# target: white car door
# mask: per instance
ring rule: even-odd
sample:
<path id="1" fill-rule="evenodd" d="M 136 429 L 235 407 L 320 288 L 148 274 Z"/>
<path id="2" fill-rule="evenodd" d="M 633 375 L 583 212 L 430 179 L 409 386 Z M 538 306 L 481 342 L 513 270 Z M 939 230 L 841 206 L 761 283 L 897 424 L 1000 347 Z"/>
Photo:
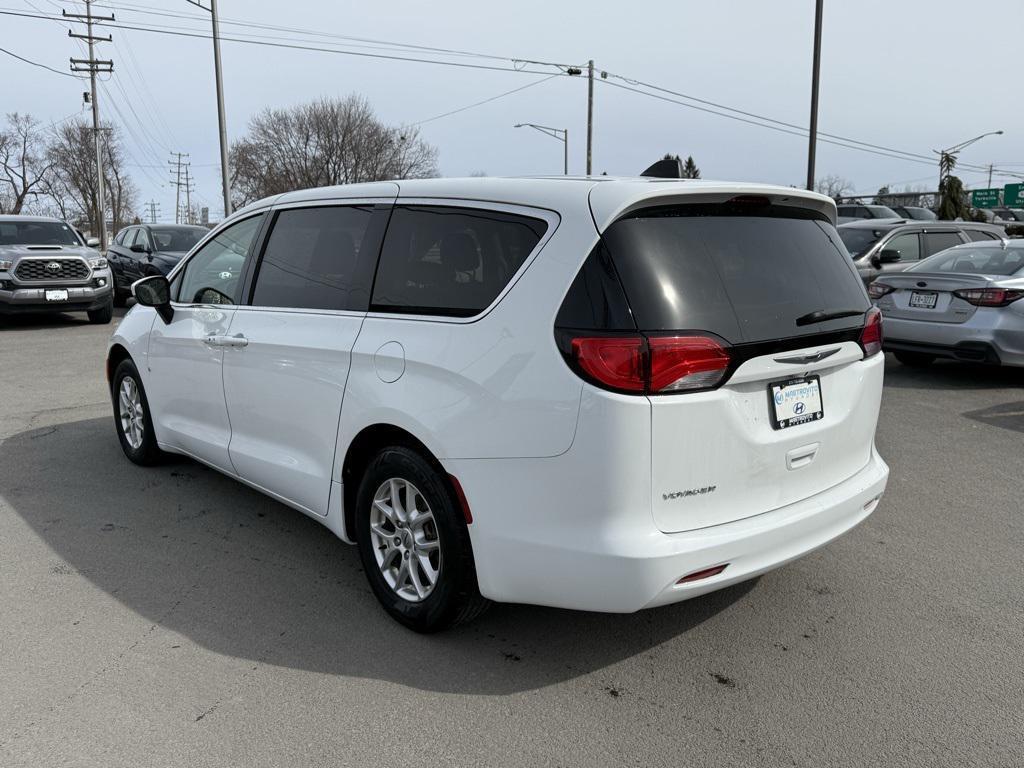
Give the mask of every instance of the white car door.
<path id="1" fill-rule="evenodd" d="M 264 219 L 263 213 L 242 220 L 226 228 L 201 247 L 174 276 L 172 288 L 173 317 L 169 323 L 157 318 L 151 331 L 146 386 L 157 439 L 160 444 L 184 452 L 227 472 L 234 472 L 228 453 L 230 430 L 222 380 L 222 363 L 225 349 L 238 341 L 230 339 L 229 332 L 246 264 Z"/>
<path id="2" fill-rule="evenodd" d="M 286 207 L 275 211 L 261 258 L 255 263 L 249 293 L 252 299 L 235 310 L 229 333 L 240 345 L 224 350 L 224 387 L 231 427 L 230 459 L 240 477 L 290 503 L 321 516 L 327 513 L 338 426 L 352 349 L 366 313 L 375 265 L 392 198 Z"/>

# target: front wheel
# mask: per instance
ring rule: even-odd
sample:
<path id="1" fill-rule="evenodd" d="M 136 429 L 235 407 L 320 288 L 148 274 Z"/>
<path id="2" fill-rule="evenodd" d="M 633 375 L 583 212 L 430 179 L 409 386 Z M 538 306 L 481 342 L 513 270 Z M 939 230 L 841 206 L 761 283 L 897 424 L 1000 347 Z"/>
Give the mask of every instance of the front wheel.
<path id="1" fill-rule="evenodd" d="M 93 324 L 109 324 L 113 316 L 113 297 L 110 297 L 100 308 L 87 311 L 89 322 Z"/>
<path id="2" fill-rule="evenodd" d="M 479 594 L 468 530 L 447 478 L 420 454 L 404 446 L 383 448 L 371 462 L 361 482 L 357 496 L 356 536 L 363 567 L 375 595 L 389 614 L 402 624 L 418 632 L 429 633 L 475 618 L 490 604 Z"/>
<path id="3" fill-rule="evenodd" d="M 927 367 L 935 361 L 935 356 L 923 353 L 915 352 L 895 352 L 893 356 L 902 364 L 909 367 Z"/>
<path id="4" fill-rule="evenodd" d="M 137 464 L 147 466 L 158 463 L 164 454 L 157 446 L 150 409 L 137 367 L 130 359 L 125 359 L 117 367 L 114 374 L 112 386 L 112 397 L 116 431 L 123 451 L 128 459 Z"/>

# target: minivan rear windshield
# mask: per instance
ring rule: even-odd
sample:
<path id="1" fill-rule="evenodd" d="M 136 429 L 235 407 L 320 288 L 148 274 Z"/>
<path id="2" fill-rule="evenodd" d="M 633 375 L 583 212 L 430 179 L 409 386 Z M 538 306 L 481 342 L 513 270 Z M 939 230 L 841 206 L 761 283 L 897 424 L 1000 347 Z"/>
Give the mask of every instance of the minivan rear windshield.
<path id="1" fill-rule="evenodd" d="M 851 328 L 863 323 L 862 316 L 829 319 L 818 323 L 798 325 L 796 319 L 816 313 L 867 311 L 869 304 L 861 282 L 830 221 L 807 210 L 785 206 L 765 206 L 747 210 L 726 204 L 677 206 L 642 210 L 614 224 L 603 234 L 639 328 L 646 331 L 686 330 L 711 332 L 734 344 L 758 342 Z"/>

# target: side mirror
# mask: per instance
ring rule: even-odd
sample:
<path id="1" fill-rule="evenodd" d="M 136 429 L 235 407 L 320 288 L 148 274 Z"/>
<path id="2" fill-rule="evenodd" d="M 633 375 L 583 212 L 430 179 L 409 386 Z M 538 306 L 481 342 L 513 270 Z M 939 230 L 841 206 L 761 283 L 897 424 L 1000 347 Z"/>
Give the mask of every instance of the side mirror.
<path id="1" fill-rule="evenodd" d="M 149 249 L 145 245 L 140 243 L 136 243 L 129 247 L 131 251 L 137 253 L 149 253 Z"/>
<path id="2" fill-rule="evenodd" d="M 99 239 L 95 237 L 89 237 L 86 241 L 87 247 L 94 248 L 100 248 L 101 244 Z"/>
<path id="3" fill-rule="evenodd" d="M 882 263 L 881 259 L 878 254 L 874 254 L 870 257 L 869 262 L 872 268 L 877 270 L 881 268 Z"/>
<path id="4" fill-rule="evenodd" d="M 154 307 L 165 323 L 169 323 L 173 317 L 173 309 L 170 302 L 170 286 L 166 277 L 162 275 L 157 275 L 141 279 L 132 285 L 132 293 L 140 305 Z"/>
<path id="5" fill-rule="evenodd" d="M 887 248 L 882 250 L 879 255 L 879 262 L 882 264 L 895 263 L 901 261 L 901 254 L 899 250 Z"/>

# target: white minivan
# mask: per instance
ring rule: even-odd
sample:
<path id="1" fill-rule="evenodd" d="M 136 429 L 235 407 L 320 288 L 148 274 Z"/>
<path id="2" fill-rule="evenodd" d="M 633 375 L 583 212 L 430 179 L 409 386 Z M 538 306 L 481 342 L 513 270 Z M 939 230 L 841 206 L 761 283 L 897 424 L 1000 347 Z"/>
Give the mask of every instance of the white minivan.
<path id="1" fill-rule="evenodd" d="M 431 631 L 473 617 L 493 600 L 622 613 L 677 602 L 754 577 L 817 548 L 853 527 L 874 511 L 889 473 L 873 444 L 882 388 L 881 322 L 835 229 L 836 205 L 827 197 L 794 189 L 747 184 L 603 178 L 429 180 L 373 183 L 302 191 L 266 199 L 237 212 L 196 246 L 171 273 L 134 283 L 137 302 L 112 336 L 107 361 L 117 433 L 128 459 L 150 465 L 164 452 L 188 455 L 307 514 L 358 548 L 372 589 L 390 615 L 417 631 Z"/>

